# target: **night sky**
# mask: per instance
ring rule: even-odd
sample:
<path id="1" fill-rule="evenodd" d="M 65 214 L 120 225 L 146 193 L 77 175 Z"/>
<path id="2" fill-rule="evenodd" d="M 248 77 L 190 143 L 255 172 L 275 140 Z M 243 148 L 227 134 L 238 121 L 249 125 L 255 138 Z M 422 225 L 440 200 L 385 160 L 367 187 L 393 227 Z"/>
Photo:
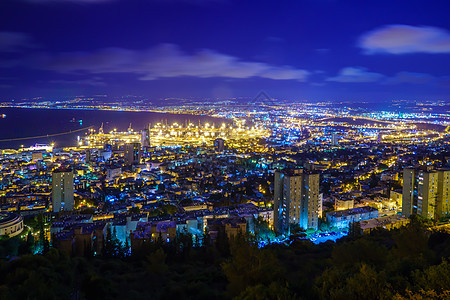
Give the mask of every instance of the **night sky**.
<path id="1" fill-rule="evenodd" d="M 386 101 L 396 99 L 425 100 L 450 100 L 450 1 L 356 0 L 237 1 L 215 0 L 0 0 L 0 100 L 27 97 L 57 98 L 67 96 L 105 94 L 116 96 L 137 95 L 152 99 L 164 97 L 204 97 L 208 98 L 251 97 L 263 90 L 272 97 L 299 100 L 319 100 Z"/>

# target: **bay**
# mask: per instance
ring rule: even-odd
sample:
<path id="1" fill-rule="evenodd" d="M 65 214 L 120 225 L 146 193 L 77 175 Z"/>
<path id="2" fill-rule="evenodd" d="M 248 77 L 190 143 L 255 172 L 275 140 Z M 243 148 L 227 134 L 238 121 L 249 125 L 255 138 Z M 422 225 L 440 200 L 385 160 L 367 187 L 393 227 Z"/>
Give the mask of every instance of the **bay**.
<path id="1" fill-rule="evenodd" d="M 88 131 L 88 127 L 92 126 L 97 131 L 103 122 L 104 132 L 108 132 L 116 129 L 119 131 L 125 131 L 131 126 L 135 131 L 139 131 L 147 127 L 149 123 L 153 125 L 159 122 L 171 124 L 175 123 L 184 124 L 189 121 L 197 125 L 200 121 L 201 124 L 210 123 L 220 124 L 229 122 L 228 120 L 201 115 L 172 114 L 166 113 L 95 110 L 55 109 L 12 108 L 0 108 L 0 149 L 15 149 L 22 146 L 27 147 L 33 146 L 37 143 L 42 144 L 49 144 L 54 143 L 56 147 L 62 147 L 75 146 L 78 136 L 83 137 Z M 46 136 L 60 133 L 68 133 L 55 136 Z M 26 138 L 28 139 L 14 140 L 20 138 Z M 2 118 L 3 113 L 6 117 Z"/>

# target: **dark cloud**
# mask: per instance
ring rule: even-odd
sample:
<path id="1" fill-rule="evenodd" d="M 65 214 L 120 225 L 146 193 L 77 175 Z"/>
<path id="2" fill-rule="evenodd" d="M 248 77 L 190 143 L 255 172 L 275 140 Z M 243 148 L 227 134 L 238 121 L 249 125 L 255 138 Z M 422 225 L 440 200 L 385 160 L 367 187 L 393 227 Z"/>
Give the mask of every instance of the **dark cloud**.
<path id="1" fill-rule="evenodd" d="M 71 3 L 86 4 L 103 3 L 117 1 L 115 0 L 25 0 L 26 2 L 37 3 L 54 3 L 56 4 Z"/>
<path id="2" fill-rule="evenodd" d="M 198 51 L 192 54 L 188 54 L 180 50 L 178 46 L 171 44 L 163 44 L 150 49 L 138 51 L 119 48 L 107 48 L 92 52 L 75 52 L 44 56 L 40 58 L 39 68 L 67 73 L 76 72 L 84 72 L 92 74 L 109 73 L 132 73 L 138 75 L 140 80 L 154 80 L 160 78 L 166 78 L 188 76 L 203 78 L 221 77 L 230 78 L 243 78 L 258 77 L 272 79 L 305 81 L 309 75 L 308 71 L 288 66 L 277 66 L 259 62 L 244 61 L 232 56 L 219 53 L 215 51 L 206 49 Z"/>
<path id="3" fill-rule="evenodd" d="M 83 4 L 94 4 L 114 2 L 121 1 L 125 2 L 130 0 L 22 0 L 30 3 L 45 4 L 62 4 L 66 3 Z M 226 0 L 146 0 L 150 2 L 161 3 L 172 3 L 181 2 L 188 3 L 196 5 L 199 5 L 211 3 L 225 3 L 228 1 Z"/>
<path id="4" fill-rule="evenodd" d="M 424 73 L 408 72 L 399 72 L 393 77 L 386 80 L 386 84 L 400 84 L 404 83 L 415 84 L 426 84 L 432 82 L 435 78 L 435 77 L 429 74 Z"/>
<path id="5" fill-rule="evenodd" d="M 328 78 L 327 77 L 326 81 L 331 81 L 349 83 L 374 82 L 376 82 L 380 80 L 385 77 L 383 74 L 372 72 L 367 71 L 367 69 L 362 67 L 347 67 L 340 70 L 337 76 Z"/>
<path id="6" fill-rule="evenodd" d="M 446 76 L 439 78 L 439 85 L 447 88 L 450 88 L 450 76 Z"/>
<path id="7" fill-rule="evenodd" d="M 326 54 L 330 52 L 330 49 L 324 48 L 318 48 L 320 49 L 315 49 L 315 51 L 319 54 Z"/>
<path id="8" fill-rule="evenodd" d="M 26 34 L 18 32 L 0 31 L 0 52 L 5 52 L 9 53 L 20 52 L 27 48 L 33 48 L 37 46 L 33 43 L 31 38 Z"/>
<path id="9" fill-rule="evenodd" d="M 96 77 L 88 79 L 70 80 L 52 80 L 48 82 L 48 83 L 60 85 L 72 85 L 91 86 L 106 86 L 105 82 L 104 82 L 100 79 L 102 78 Z"/>

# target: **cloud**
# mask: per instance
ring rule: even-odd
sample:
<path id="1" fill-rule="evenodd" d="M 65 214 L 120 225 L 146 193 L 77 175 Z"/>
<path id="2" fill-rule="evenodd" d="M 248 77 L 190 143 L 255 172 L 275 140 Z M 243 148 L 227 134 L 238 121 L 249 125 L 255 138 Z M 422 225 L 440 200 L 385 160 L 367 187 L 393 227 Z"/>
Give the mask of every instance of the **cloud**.
<path id="1" fill-rule="evenodd" d="M 140 80 L 154 80 L 160 78 L 165 78 L 187 76 L 203 78 L 219 77 L 234 78 L 243 78 L 258 77 L 272 79 L 305 81 L 309 75 L 308 71 L 288 66 L 276 66 L 258 62 L 243 61 L 235 57 L 219 53 L 215 51 L 205 49 L 192 54 L 188 54 L 180 50 L 178 46 L 171 44 L 163 44 L 150 49 L 137 51 L 120 48 L 107 48 L 92 52 L 75 52 L 44 56 L 40 58 L 40 64 L 38 68 L 66 73 L 77 72 L 84 72 L 93 74 L 110 73 L 133 73 L 138 75 Z"/>
<path id="2" fill-rule="evenodd" d="M 25 0 L 25 1 L 33 3 L 55 3 L 59 4 L 64 3 L 69 3 L 88 4 L 101 3 L 112 2 L 116 0 Z"/>
<path id="3" fill-rule="evenodd" d="M 450 76 L 446 76 L 439 78 L 439 85 L 445 87 L 450 88 Z"/>
<path id="4" fill-rule="evenodd" d="M 315 49 L 316 53 L 324 55 L 322 54 L 326 54 L 330 52 L 330 49 L 324 48 L 318 48 L 320 49 Z"/>
<path id="5" fill-rule="evenodd" d="M 394 77 L 387 79 L 385 83 L 388 84 L 400 84 L 404 83 L 417 84 L 425 84 L 430 82 L 434 80 L 436 78 L 435 77 L 429 74 L 423 73 L 407 72 L 403 71 L 405 72 L 400 72 L 395 75 Z"/>
<path id="6" fill-rule="evenodd" d="M 12 77 L 0 76 L 0 81 L 7 81 L 16 80 L 19 78 L 15 77 Z"/>
<path id="7" fill-rule="evenodd" d="M 365 50 L 365 54 L 384 53 L 396 54 L 415 53 L 450 53 L 450 33 L 443 29 L 434 27 L 424 26 L 392 25 L 388 25 L 384 27 L 376 29 L 363 35 L 358 42 L 358 46 Z"/>
<path id="8" fill-rule="evenodd" d="M 35 46 L 32 41 L 32 40 L 27 34 L 16 32 L 0 31 L 0 52 L 9 52 L 7 53 L 21 52 L 25 48 L 34 48 Z"/>
<path id="9" fill-rule="evenodd" d="M 440 78 L 434 76 L 430 74 L 424 73 L 402 71 L 397 73 L 393 77 L 388 77 L 380 73 L 372 72 L 367 71 L 367 69 L 362 67 L 347 67 L 340 70 L 337 76 L 328 78 L 327 77 L 326 81 L 330 81 L 346 83 L 354 83 L 377 82 L 381 84 L 388 84 L 392 85 L 399 84 L 429 84 L 436 83 L 437 80 L 443 81 L 444 77 Z"/>
<path id="10" fill-rule="evenodd" d="M 326 81 L 330 81 L 350 83 L 377 82 L 385 76 L 383 74 L 372 72 L 367 71 L 367 69 L 362 67 L 347 67 L 340 70 L 337 76 L 328 78 L 327 77 Z"/>
<path id="11" fill-rule="evenodd" d="M 70 80 L 52 80 L 47 83 L 62 85 L 81 85 L 100 86 L 106 86 L 106 85 L 99 77 L 95 77 L 91 79 Z"/>
<path id="12" fill-rule="evenodd" d="M 83 4 L 90 4 L 107 3 L 112 2 L 121 1 L 125 2 L 130 0 L 22 0 L 31 3 L 44 4 L 49 3 L 62 4 L 66 3 Z M 225 3 L 228 1 L 226 0 L 151 0 L 152 2 L 159 3 L 176 3 L 181 2 L 188 3 L 196 5 L 201 5 L 211 3 Z"/>

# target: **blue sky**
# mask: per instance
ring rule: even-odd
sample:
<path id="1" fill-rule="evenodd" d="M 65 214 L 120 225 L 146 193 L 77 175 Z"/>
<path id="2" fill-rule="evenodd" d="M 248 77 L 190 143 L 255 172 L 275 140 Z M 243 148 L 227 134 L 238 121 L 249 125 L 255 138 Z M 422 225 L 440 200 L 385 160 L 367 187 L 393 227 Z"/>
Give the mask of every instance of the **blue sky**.
<path id="1" fill-rule="evenodd" d="M 96 94 L 121 95 L 139 95 L 152 99 L 164 97 L 204 97 L 208 98 L 251 97 L 263 90 L 273 97 L 302 100 L 316 100 L 386 101 L 395 99 L 448 100 L 450 89 L 450 1 L 320 0 L 272 1 L 194 0 L 2 0 L 0 4 L 0 99 L 31 97 L 55 97 Z"/>

